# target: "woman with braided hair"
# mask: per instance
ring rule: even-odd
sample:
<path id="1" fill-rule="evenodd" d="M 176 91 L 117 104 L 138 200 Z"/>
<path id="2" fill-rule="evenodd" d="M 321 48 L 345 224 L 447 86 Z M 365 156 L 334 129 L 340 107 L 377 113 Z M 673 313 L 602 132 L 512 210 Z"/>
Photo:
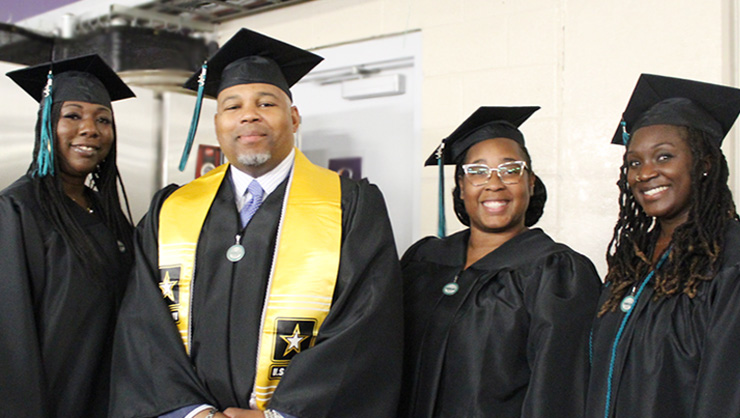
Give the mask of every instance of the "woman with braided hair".
<path id="1" fill-rule="evenodd" d="M 448 137 L 438 151 L 427 160 L 427 164 L 455 164 L 456 172 L 453 199 L 457 216 L 467 229 L 444 238 L 428 237 L 413 245 L 402 258 L 405 305 L 405 350 L 403 384 L 399 417 L 521 417 L 578 418 L 583 414 L 588 373 L 588 335 L 601 284 L 594 266 L 586 257 L 553 240 L 540 229 L 532 227 L 542 215 L 546 198 L 545 186 L 535 173 L 519 127 L 538 107 L 481 107 Z"/>
<path id="2" fill-rule="evenodd" d="M 111 102 L 133 96 L 132 90 L 96 55 L 43 64 L 10 72 L 8 76 L 40 103 L 32 162 L 26 174 L 0 192 L 0 289 L 0 405 L 12 415 L 34 417 L 107 417 L 113 330 L 132 261 L 132 223 L 122 212 L 118 185 L 122 188 L 116 162 L 116 136 Z"/>
<path id="3" fill-rule="evenodd" d="M 740 417 L 740 361 L 736 358 L 740 344 L 740 225 L 728 184 L 728 165 L 719 146 L 740 111 L 740 89 L 674 78 L 643 74 L 640 78 L 613 141 L 626 147 L 618 184 L 620 191 L 620 213 L 607 254 L 609 270 L 592 333 L 592 366 L 587 405 L 587 417 Z"/>

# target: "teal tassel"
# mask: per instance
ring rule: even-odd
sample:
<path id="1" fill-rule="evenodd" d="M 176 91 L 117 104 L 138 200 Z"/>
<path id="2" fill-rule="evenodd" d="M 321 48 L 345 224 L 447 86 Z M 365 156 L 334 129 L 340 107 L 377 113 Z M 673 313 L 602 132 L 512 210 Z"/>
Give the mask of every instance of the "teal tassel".
<path id="1" fill-rule="evenodd" d="M 196 103 L 188 135 L 179 166 L 179 171 L 184 171 L 191 151 L 197 130 L 204 92 L 204 88 L 206 79 L 207 63 L 204 63 L 202 66 L 197 94 Z"/>
<path id="2" fill-rule="evenodd" d="M 620 125 L 622 128 L 622 136 L 623 144 L 626 146 L 629 141 L 630 137 L 630 135 L 626 130 L 626 123 L 625 121 L 621 121 Z"/>
<path id="3" fill-rule="evenodd" d="M 53 143 L 51 121 L 52 93 L 52 88 L 53 76 L 50 70 L 47 77 L 47 83 L 43 93 L 43 104 L 39 151 L 37 157 L 37 166 L 33 176 L 44 177 L 47 175 L 54 175 L 54 160 Z"/>
<path id="4" fill-rule="evenodd" d="M 438 231 L 437 235 L 441 238 L 446 237 L 446 226 L 444 202 L 444 167 L 443 160 L 442 156 L 444 147 L 444 143 L 441 143 L 437 151 L 437 156 L 439 172 L 439 184 L 438 207 Z"/>

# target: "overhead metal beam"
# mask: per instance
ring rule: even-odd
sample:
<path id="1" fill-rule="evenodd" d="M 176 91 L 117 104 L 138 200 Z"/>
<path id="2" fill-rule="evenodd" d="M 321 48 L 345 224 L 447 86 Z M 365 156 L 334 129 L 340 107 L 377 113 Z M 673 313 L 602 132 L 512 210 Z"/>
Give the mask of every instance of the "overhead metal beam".
<path id="1" fill-rule="evenodd" d="M 121 16 L 144 20 L 156 21 L 175 26 L 189 29 L 200 32 L 211 32 L 215 31 L 215 25 L 207 22 L 202 22 L 184 18 L 180 16 L 156 12 L 149 10 L 145 10 L 138 8 L 127 7 L 113 4 L 110 8 L 110 12 L 111 16 Z"/>

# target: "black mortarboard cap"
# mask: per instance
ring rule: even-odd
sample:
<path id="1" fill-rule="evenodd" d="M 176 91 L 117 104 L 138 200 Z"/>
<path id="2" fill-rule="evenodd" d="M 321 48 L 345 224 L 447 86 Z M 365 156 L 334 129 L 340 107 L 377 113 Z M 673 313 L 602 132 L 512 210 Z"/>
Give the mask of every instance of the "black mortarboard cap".
<path id="1" fill-rule="evenodd" d="M 9 72 L 7 75 L 25 91 L 37 101 L 41 102 L 48 77 L 49 70 L 51 70 L 53 78 L 52 87 L 52 102 L 79 101 L 93 103 L 111 107 L 111 102 L 135 96 L 131 90 L 105 62 L 96 54 L 89 55 L 42 64 Z"/>
<path id="2" fill-rule="evenodd" d="M 731 87 L 684 79 L 648 74 L 642 74 L 639 78 L 628 104 L 623 114 L 622 121 L 613 138 L 611 143 L 624 145 L 628 142 L 629 136 L 641 127 L 662 124 L 691 127 L 709 134 L 719 146 L 740 113 L 740 89 Z"/>
<path id="3" fill-rule="evenodd" d="M 205 95 L 216 97 L 221 90 L 238 84 L 264 83 L 275 85 L 284 91 L 292 99 L 289 88 L 293 85 L 324 59 L 310 52 L 250 30 L 242 28 L 217 51 L 207 62 L 207 75 L 204 90 Z M 199 70 L 185 83 L 183 87 L 196 91 L 198 90 L 198 81 L 201 71 Z"/>
<path id="4" fill-rule="evenodd" d="M 473 145 L 483 140 L 501 137 L 511 139 L 524 146 L 524 137 L 518 127 L 540 108 L 539 106 L 529 106 L 525 107 L 480 107 L 446 138 L 441 142 L 443 164 L 456 164 L 465 151 Z M 439 147 L 425 162 L 425 166 L 438 164 Z"/>

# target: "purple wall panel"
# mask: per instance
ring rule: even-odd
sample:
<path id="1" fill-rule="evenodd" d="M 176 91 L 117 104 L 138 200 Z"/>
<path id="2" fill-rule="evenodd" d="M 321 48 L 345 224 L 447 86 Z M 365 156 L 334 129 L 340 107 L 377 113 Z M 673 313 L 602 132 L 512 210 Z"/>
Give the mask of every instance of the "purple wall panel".
<path id="1" fill-rule="evenodd" d="M 75 2 L 79 0 L 0 0 L 0 21 L 6 23 L 16 23 L 27 18 L 38 15 Z"/>

